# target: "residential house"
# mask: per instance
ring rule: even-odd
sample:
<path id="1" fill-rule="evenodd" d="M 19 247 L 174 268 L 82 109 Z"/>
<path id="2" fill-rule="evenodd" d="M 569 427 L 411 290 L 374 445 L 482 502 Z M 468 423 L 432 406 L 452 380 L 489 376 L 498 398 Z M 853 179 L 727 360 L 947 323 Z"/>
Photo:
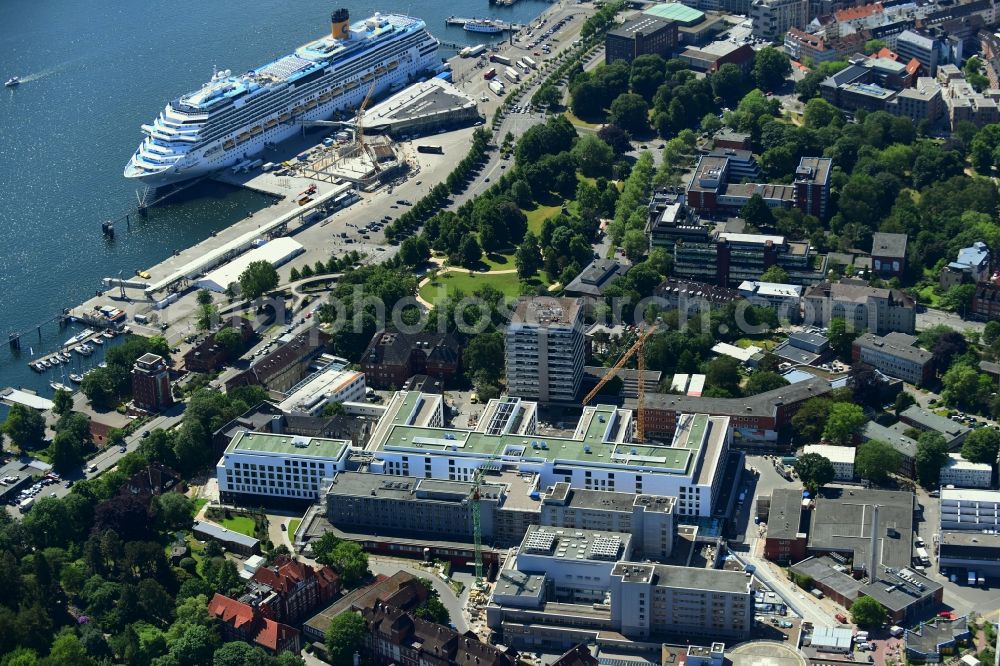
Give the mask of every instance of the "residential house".
<path id="1" fill-rule="evenodd" d="M 942 271 L 939 278 L 939 285 L 941 289 L 946 290 L 952 287 L 966 282 L 977 283 L 984 281 L 988 277 L 990 268 L 990 251 L 987 245 L 981 241 L 977 241 L 971 246 L 960 249 L 956 261 L 949 262 Z"/>
<path id="2" fill-rule="evenodd" d="M 258 608 L 217 593 L 210 600 L 208 607 L 209 615 L 219 621 L 222 636 L 225 641 L 243 641 L 261 648 L 273 655 L 286 651 L 296 654 L 301 650 L 300 638 L 298 630 L 268 617 Z"/>

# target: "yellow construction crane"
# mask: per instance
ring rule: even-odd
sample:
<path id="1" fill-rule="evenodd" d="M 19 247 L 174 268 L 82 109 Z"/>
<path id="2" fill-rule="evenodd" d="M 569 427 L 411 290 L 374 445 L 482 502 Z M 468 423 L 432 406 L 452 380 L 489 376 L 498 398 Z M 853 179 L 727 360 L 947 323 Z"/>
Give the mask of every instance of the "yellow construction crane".
<path id="1" fill-rule="evenodd" d="M 635 441 L 643 441 L 644 435 L 644 412 L 643 408 L 645 387 L 644 382 L 645 359 L 643 349 L 646 341 L 658 328 L 654 325 L 644 330 L 637 339 L 619 359 L 616 364 L 607 371 L 597 384 L 583 400 L 582 403 L 585 407 L 600 391 L 625 365 L 637 351 L 639 354 L 638 369 L 637 422 Z"/>

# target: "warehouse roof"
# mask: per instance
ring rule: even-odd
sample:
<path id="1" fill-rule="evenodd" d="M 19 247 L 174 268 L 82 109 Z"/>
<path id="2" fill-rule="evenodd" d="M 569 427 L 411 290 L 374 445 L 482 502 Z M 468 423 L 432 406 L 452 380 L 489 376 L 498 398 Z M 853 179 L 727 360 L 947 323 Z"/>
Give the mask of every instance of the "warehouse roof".
<path id="1" fill-rule="evenodd" d="M 910 564 L 912 551 L 913 509 L 914 495 L 908 492 L 853 489 L 835 489 L 827 488 L 825 497 L 817 498 L 811 521 L 808 547 L 816 551 L 851 552 L 855 568 L 862 568 L 869 561 L 871 542 L 871 522 L 874 506 L 878 504 L 880 512 L 878 542 L 880 564 L 889 567 L 905 567 Z"/>

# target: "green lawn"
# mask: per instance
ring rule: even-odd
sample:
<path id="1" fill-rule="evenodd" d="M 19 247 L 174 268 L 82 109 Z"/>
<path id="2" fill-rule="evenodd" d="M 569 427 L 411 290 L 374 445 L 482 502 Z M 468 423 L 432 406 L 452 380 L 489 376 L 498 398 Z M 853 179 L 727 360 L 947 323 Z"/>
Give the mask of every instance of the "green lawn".
<path id="1" fill-rule="evenodd" d="M 289 539 L 294 542 L 295 535 L 301 523 L 301 519 L 293 519 L 289 522 L 288 531 Z"/>
<path id="2" fill-rule="evenodd" d="M 255 525 L 254 521 L 251 517 L 238 515 L 235 515 L 231 518 L 222 520 L 218 522 L 224 527 L 232 531 L 241 533 L 248 536 L 253 537 L 255 532 Z"/>
<path id="3" fill-rule="evenodd" d="M 941 297 L 936 293 L 933 285 L 928 285 L 915 290 L 919 298 L 919 301 L 933 308 L 939 307 L 939 304 Z"/>
<path id="4" fill-rule="evenodd" d="M 535 209 L 524 211 L 527 218 L 528 229 L 536 235 L 540 234 L 544 220 L 557 214 L 561 211 L 561 205 L 553 205 L 549 206 L 543 205 L 536 205 Z"/>
<path id="5" fill-rule="evenodd" d="M 520 284 L 516 273 L 471 273 L 463 271 L 442 273 L 437 276 L 420 289 L 420 296 L 429 302 L 435 303 L 438 298 L 451 292 L 459 290 L 470 296 L 477 290 L 489 285 L 503 293 L 508 298 L 516 298 L 520 292 Z"/>
<path id="6" fill-rule="evenodd" d="M 495 271 L 515 269 L 514 257 L 513 250 L 512 252 L 503 254 L 499 253 L 494 253 L 484 254 L 482 261 L 483 264 L 488 267 L 490 271 Z"/>
<path id="7" fill-rule="evenodd" d="M 588 122 L 576 116 L 567 108 L 564 113 L 567 118 L 573 125 L 593 129 L 598 129 L 601 125 L 601 123 Z"/>
<path id="8" fill-rule="evenodd" d="M 192 517 L 195 517 L 199 513 L 203 506 L 207 504 L 209 500 L 202 498 L 197 499 L 193 500 L 192 505 Z"/>

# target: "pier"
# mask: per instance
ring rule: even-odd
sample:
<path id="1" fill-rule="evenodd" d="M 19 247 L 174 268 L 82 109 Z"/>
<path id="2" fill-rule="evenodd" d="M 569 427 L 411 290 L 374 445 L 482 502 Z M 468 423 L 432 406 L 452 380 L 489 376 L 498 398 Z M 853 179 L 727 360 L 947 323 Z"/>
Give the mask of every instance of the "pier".
<path id="1" fill-rule="evenodd" d="M 489 21 L 500 28 L 500 32 L 518 31 L 524 28 L 523 24 L 509 23 L 495 19 L 485 18 L 471 18 L 454 16 L 450 16 L 445 21 L 448 26 L 459 26 L 463 27 L 468 23 L 477 20 L 485 20 Z M 491 34 L 486 31 L 479 34 Z M 478 31 L 469 31 L 473 33 Z"/>

